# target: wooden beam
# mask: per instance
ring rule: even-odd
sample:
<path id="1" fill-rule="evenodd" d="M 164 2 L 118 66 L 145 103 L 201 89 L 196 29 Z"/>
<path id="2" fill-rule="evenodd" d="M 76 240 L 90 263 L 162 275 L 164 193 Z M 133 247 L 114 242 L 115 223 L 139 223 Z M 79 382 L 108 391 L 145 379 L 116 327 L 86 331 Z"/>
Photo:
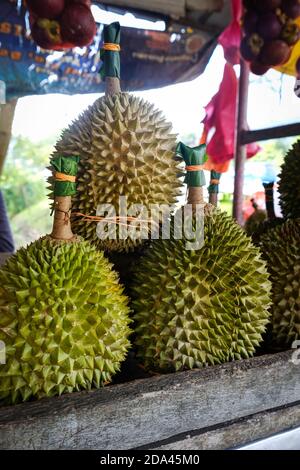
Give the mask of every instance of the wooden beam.
<path id="1" fill-rule="evenodd" d="M 9 101 L 6 105 L 1 105 L 0 110 L 0 176 L 2 171 L 3 167 L 10 141 L 11 137 L 11 133 L 14 116 L 16 106 L 17 102 L 17 99 Z"/>
<path id="2" fill-rule="evenodd" d="M 159 447 L 161 442 L 168 438 L 177 439 L 178 435 L 195 433 L 199 434 L 209 427 L 217 428 L 231 421 L 299 402 L 300 392 L 299 364 L 291 359 L 297 351 L 293 350 L 276 354 L 271 354 L 202 369 L 157 376 L 118 385 L 109 386 L 99 390 L 68 394 L 61 396 L 18 405 L 0 408 L 0 449 L 99 449 L 103 450 L 128 449 L 144 446 L 148 448 Z M 282 431 L 281 423 L 273 421 L 272 432 Z M 240 444 L 238 434 L 231 444 Z M 257 437 L 255 433 L 248 436 L 253 440 Z"/>
<path id="3" fill-rule="evenodd" d="M 215 450 L 239 448 L 256 440 L 265 439 L 276 434 L 298 427 L 300 422 L 300 403 L 290 406 L 255 414 L 246 418 L 204 430 L 200 433 L 194 432 L 188 434 L 177 436 L 176 438 L 167 440 L 154 447 L 148 447 L 147 450 Z"/>
<path id="4" fill-rule="evenodd" d="M 300 136 L 300 123 L 295 123 L 293 124 L 285 125 L 276 127 L 250 131 L 242 131 L 240 140 L 243 145 L 259 141 L 263 141 L 272 139 L 276 139 L 295 136 Z"/>
<path id="5" fill-rule="evenodd" d="M 144 0 L 101 0 L 100 4 L 106 4 L 112 6 L 116 6 L 126 8 L 139 10 L 146 11 L 153 13 L 159 13 L 163 15 L 170 16 L 178 18 L 180 17 L 184 17 L 186 12 L 185 7 L 185 0 L 163 0 L 165 1 L 157 0 L 153 0 L 145 2 Z"/>
<path id="6" fill-rule="evenodd" d="M 154 13 L 158 13 L 175 18 L 184 18 L 188 11 L 195 11 L 201 13 L 217 11 L 221 11 L 224 5 L 224 0 L 153 0 L 145 2 L 144 0 L 100 0 L 99 4 L 106 4 L 112 6 L 117 6 L 125 8 L 133 9 Z"/>
<path id="7" fill-rule="evenodd" d="M 235 159 L 234 197 L 233 200 L 233 216 L 239 224 L 243 224 L 243 196 L 244 174 L 244 170 L 247 150 L 245 145 L 242 144 L 241 139 L 241 134 L 247 127 L 248 90 L 249 86 L 249 66 L 245 61 L 241 60 L 238 100 L 237 107 L 238 110 L 237 115 L 236 138 Z"/>

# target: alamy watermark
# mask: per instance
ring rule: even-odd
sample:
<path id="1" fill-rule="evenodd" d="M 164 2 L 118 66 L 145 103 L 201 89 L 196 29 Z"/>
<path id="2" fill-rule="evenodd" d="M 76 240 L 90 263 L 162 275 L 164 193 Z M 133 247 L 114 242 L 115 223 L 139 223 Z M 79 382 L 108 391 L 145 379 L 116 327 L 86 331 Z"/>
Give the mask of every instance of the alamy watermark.
<path id="1" fill-rule="evenodd" d="M 116 207 L 112 204 L 100 204 L 97 208 L 96 215 L 102 219 L 98 222 L 96 231 L 99 239 L 104 240 L 108 239 L 113 240 L 125 240 L 129 238 L 133 240 L 153 240 L 160 239 L 167 240 L 171 238 L 178 240 L 183 239 L 187 240 L 185 246 L 187 250 L 197 250 L 203 247 L 204 241 L 204 204 L 198 204 L 194 207 L 188 204 L 181 208 L 164 204 L 151 204 L 148 206 L 141 204 L 135 204 L 127 205 L 127 196 L 119 196 L 118 207 Z M 172 213 L 174 214 L 172 224 L 171 221 Z"/>
<path id="2" fill-rule="evenodd" d="M 290 360 L 294 365 L 300 365 L 300 340 L 295 340 L 292 344 L 292 349 L 295 349 Z"/>

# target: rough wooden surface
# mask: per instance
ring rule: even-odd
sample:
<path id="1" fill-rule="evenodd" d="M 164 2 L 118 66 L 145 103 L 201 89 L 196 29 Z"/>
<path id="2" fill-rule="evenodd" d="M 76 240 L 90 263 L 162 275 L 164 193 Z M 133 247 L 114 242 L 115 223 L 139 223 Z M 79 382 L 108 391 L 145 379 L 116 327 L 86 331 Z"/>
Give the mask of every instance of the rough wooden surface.
<path id="1" fill-rule="evenodd" d="M 235 422 L 225 423 L 215 428 L 209 428 L 199 433 L 196 432 L 174 437 L 168 441 L 160 442 L 157 446 L 153 445 L 150 449 L 161 450 L 216 450 L 238 448 L 255 441 L 269 437 L 277 433 L 296 428 L 300 426 L 300 401 L 297 405 L 285 407 L 256 414 L 249 417 L 241 419 Z"/>
<path id="2" fill-rule="evenodd" d="M 168 439 L 179 434 L 197 431 L 261 412 L 297 402 L 300 396 L 299 366 L 291 362 L 293 350 L 273 355 L 267 355 L 205 369 L 154 377 L 119 385 L 110 386 L 98 391 L 76 393 L 55 398 L 0 409 L 0 449 L 128 449 L 143 446 L 153 447 L 153 443 Z"/>

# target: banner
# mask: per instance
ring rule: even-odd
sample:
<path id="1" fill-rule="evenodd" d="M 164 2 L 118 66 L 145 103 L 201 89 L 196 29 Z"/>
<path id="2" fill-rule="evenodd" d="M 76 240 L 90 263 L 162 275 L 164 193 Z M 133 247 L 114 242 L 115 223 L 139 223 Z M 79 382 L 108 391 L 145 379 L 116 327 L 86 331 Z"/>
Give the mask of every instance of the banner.
<path id="1" fill-rule="evenodd" d="M 7 99 L 33 94 L 56 93 L 72 94 L 79 93 L 94 93 L 104 91 L 104 84 L 99 74 L 101 66 L 100 53 L 102 38 L 103 25 L 98 25 L 98 31 L 94 41 L 89 47 L 72 49 L 65 52 L 54 52 L 42 50 L 31 40 L 28 19 L 28 14 L 21 2 L 14 0 L 1 0 L 0 5 L 0 79 L 6 83 L 7 93 Z M 160 87 L 195 78 L 203 72 L 216 45 L 216 39 L 206 32 L 188 32 L 170 33 L 144 30 L 122 27 L 121 36 L 121 78 L 123 90 L 141 90 Z"/>

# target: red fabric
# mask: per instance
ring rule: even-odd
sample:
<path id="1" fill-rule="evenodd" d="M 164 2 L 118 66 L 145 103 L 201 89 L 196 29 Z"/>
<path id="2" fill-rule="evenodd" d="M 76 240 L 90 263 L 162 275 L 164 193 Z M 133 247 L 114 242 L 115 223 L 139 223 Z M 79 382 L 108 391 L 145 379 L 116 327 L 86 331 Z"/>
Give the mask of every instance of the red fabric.
<path id="1" fill-rule="evenodd" d="M 209 103 L 205 108 L 206 116 L 203 121 L 204 125 L 204 130 L 202 140 L 206 136 L 207 152 L 209 158 L 207 166 L 206 164 L 207 169 L 214 169 L 220 172 L 227 172 L 229 161 L 234 157 L 236 118 L 236 107 L 238 88 L 238 81 L 233 66 L 226 62 L 223 78 L 219 90 Z M 255 143 L 247 146 L 247 157 L 249 158 L 253 156 L 259 151 L 260 147 Z"/>
<path id="2" fill-rule="evenodd" d="M 241 23 L 242 13 L 243 9 L 241 0 L 231 0 L 232 14 L 232 21 L 230 25 L 226 28 L 219 38 L 219 44 L 223 45 L 225 60 L 233 65 L 240 64 L 240 53 L 241 31 Z"/>

